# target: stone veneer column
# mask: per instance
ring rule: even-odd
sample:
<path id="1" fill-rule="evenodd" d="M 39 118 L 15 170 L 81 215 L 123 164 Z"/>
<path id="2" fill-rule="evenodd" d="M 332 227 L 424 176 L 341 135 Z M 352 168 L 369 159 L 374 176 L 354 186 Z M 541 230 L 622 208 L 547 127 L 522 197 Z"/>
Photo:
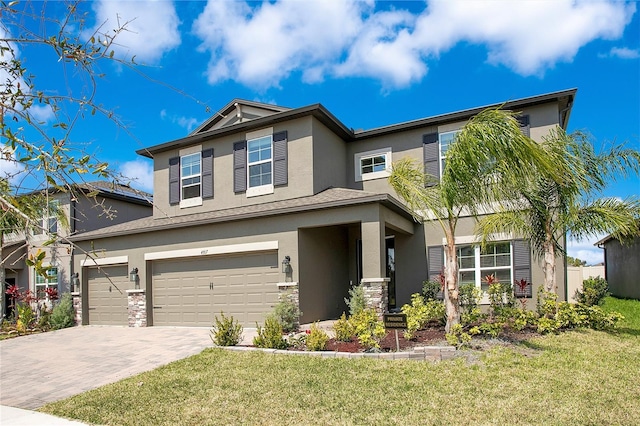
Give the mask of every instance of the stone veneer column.
<path id="1" fill-rule="evenodd" d="M 147 316 L 146 297 L 145 290 L 141 289 L 135 289 L 131 290 L 127 290 L 128 304 L 128 327 L 147 327 Z"/>
<path id="2" fill-rule="evenodd" d="M 82 325 L 82 298 L 80 293 L 78 292 L 71 292 L 73 308 L 74 308 L 74 317 L 75 325 Z"/>
<path id="3" fill-rule="evenodd" d="M 388 286 L 389 278 L 363 278 L 361 282 L 364 294 L 365 304 L 367 308 L 373 308 L 381 319 L 384 313 L 388 312 Z"/>
<path id="4" fill-rule="evenodd" d="M 300 309 L 299 298 L 299 288 L 297 282 L 281 282 L 277 283 L 278 289 L 278 297 L 279 301 L 288 300 L 292 302 Z M 300 327 L 299 318 L 298 317 L 296 324 L 296 329 Z"/>

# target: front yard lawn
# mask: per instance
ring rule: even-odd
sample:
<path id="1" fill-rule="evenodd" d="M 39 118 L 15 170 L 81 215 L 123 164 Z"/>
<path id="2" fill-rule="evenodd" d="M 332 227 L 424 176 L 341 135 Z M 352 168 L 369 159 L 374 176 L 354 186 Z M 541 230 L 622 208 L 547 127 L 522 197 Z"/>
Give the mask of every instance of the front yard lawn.
<path id="1" fill-rule="evenodd" d="M 114 425 L 297 424 L 640 424 L 640 367 L 640 318 L 640 302 L 607 299 L 605 309 L 612 303 L 628 318 L 618 334 L 585 330 L 535 338 L 521 345 L 509 347 L 494 346 L 490 351 L 440 363 L 359 359 L 321 359 L 317 357 L 230 352 L 220 349 L 208 349 L 198 355 L 99 389 L 42 407 L 40 411 L 93 423 Z"/>

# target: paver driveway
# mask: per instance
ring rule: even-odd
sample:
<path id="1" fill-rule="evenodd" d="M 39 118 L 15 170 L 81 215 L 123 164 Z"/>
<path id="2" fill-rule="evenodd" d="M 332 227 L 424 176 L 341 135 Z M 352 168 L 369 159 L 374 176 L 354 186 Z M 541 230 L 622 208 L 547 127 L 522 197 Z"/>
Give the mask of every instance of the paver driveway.
<path id="1" fill-rule="evenodd" d="M 78 394 L 198 353 L 212 345 L 207 328 L 158 327 L 139 328 L 96 326 L 83 326 L 0 341 L 0 404 L 27 409 L 34 409 L 44 404 Z"/>

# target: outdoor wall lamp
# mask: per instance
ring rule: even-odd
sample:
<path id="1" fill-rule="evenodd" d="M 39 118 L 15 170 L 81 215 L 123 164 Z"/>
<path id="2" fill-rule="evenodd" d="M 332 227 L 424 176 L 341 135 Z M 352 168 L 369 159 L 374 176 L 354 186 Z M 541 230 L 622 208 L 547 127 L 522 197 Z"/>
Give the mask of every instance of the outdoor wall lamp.
<path id="1" fill-rule="evenodd" d="M 139 285 L 138 268 L 133 268 L 130 273 L 130 282 L 134 282 L 135 284 L 135 288 L 138 289 L 139 289 Z"/>
<path id="2" fill-rule="evenodd" d="M 285 256 L 282 262 L 282 272 L 286 274 L 290 272 L 291 265 L 290 264 L 291 259 L 290 256 Z"/>
<path id="3" fill-rule="evenodd" d="M 79 274 L 80 273 L 76 272 L 71 275 L 71 291 L 74 292 L 78 292 L 79 284 Z"/>

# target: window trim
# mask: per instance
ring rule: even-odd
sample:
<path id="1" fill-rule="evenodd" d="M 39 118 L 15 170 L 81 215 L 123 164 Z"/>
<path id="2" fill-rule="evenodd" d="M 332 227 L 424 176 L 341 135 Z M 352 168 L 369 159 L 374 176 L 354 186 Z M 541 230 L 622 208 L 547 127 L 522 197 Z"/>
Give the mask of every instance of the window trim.
<path id="1" fill-rule="evenodd" d="M 38 288 L 42 288 L 44 295 L 47 295 L 44 291 L 48 288 L 54 288 L 58 289 L 60 278 L 59 274 L 60 272 L 58 267 L 51 266 L 49 272 L 55 270 L 55 275 L 47 275 L 55 279 L 55 282 L 52 282 L 51 279 L 47 278 L 46 279 L 39 274 L 32 268 L 34 276 L 34 292 L 37 297 L 40 298 L 38 291 Z M 39 279 L 45 282 L 38 282 Z"/>
<path id="2" fill-rule="evenodd" d="M 392 151 L 391 146 L 386 148 L 372 150 L 355 154 L 354 159 L 355 181 L 358 182 L 389 177 L 391 171 Z M 362 161 L 371 158 L 378 157 L 383 155 L 385 159 L 385 168 L 384 170 L 365 173 L 362 173 Z"/>
<path id="3" fill-rule="evenodd" d="M 203 205 L 202 188 L 202 151 L 187 154 L 181 155 L 179 159 L 179 171 L 180 175 L 179 179 L 180 202 L 179 207 L 184 208 Z M 199 177 L 199 184 L 198 182 L 200 196 L 183 199 L 185 184 L 182 182 L 186 179 L 190 179 L 195 177 Z M 187 157 L 195 156 L 197 155 L 199 159 L 199 173 L 185 176 L 183 173 L 183 160 Z M 196 186 L 194 183 L 187 186 Z"/>
<path id="4" fill-rule="evenodd" d="M 273 133 L 265 134 L 261 136 L 257 136 L 251 139 L 247 139 L 246 144 L 246 189 L 245 194 L 247 198 L 257 196 L 265 195 L 274 193 L 274 156 Z M 251 166 L 265 164 L 270 162 L 271 166 L 271 183 L 255 186 L 251 186 L 250 177 L 250 172 Z M 249 159 L 250 151 L 249 147 L 251 143 L 266 138 L 270 138 L 270 159 L 262 160 L 251 162 Z"/>

